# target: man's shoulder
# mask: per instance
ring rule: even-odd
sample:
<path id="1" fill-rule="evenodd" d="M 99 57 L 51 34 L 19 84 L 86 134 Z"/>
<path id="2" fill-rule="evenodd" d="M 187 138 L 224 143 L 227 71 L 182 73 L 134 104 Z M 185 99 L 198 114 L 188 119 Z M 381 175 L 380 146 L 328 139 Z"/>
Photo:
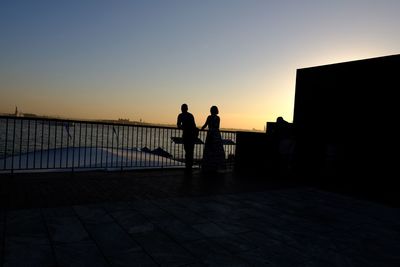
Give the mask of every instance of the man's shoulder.
<path id="1" fill-rule="evenodd" d="M 194 118 L 193 114 L 192 114 L 188 112 L 184 113 L 185 114 L 182 113 L 184 117 L 189 118 Z"/>
<path id="2" fill-rule="evenodd" d="M 185 112 L 187 113 L 181 113 L 178 115 L 178 119 L 185 121 L 194 119 L 194 117 L 191 113 Z"/>

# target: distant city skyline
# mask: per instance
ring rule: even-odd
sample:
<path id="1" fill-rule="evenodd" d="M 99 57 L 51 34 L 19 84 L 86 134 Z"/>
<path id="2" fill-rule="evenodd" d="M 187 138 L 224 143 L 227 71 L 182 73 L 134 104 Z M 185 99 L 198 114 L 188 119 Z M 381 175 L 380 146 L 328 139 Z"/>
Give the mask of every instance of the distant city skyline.
<path id="1" fill-rule="evenodd" d="M 293 116 L 296 69 L 389 55 L 400 53 L 400 1 L 392 0 L 374 1 L 370 0 L 306 1 L 283 0 L 259 1 L 221 0 L 207 1 L 50 1 L 46 0 L 30 1 L 17 1 L 5 0 L 0 3 L 0 113 L 12 113 L 17 105 L 19 112 L 76 119 L 126 119 L 164 124 L 175 124 L 182 103 L 187 103 L 199 127 L 203 124 L 212 105 L 217 105 L 220 111 L 221 127 L 241 129 L 264 129 L 266 121 L 274 121 L 279 115 L 291 123 Z"/>
<path id="2" fill-rule="evenodd" d="M 61 120 L 84 121 L 107 122 L 117 123 L 124 124 L 147 125 L 160 126 L 172 127 L 176 127 L 176 122 L 167 123 L 163 123 L 150 121 L 145 121 L 141 118 L 137 120 L 132 120 L 128 118 L 101 119 L 93 119 L 83 118 L 75 117 L 77 118 L 54 115 L 42 114 L 30 113 L 26 113 L 19 110 L 16 105 L 14 112 L 0 112 L 0 116 L 11 117 L 20 117 L 27 118 L 32 119 L 30 118 L 43 119 L 48 119 L 52 120 L 55 119 Z M 253 131 L 257 131 L 257 132 L 266 130 L 266 124 L 263 129 L 258 129 L 254 128 L 250 129 L 240 128 L 220 128 L 223 130 L 234 130 Z"/>

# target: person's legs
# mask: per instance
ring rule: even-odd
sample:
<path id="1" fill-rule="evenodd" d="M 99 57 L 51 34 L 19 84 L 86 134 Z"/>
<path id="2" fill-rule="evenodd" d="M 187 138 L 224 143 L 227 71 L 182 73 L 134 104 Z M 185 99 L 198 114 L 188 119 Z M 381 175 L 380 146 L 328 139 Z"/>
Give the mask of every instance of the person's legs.
<path id="1" fill-rule="evenodd" d="M 185 165 L 187 169 L 191 169 L 193 165 L 194 149 L 194 143 L 190 142 L 186 142 L 184 143 L 185 155 Z"/>

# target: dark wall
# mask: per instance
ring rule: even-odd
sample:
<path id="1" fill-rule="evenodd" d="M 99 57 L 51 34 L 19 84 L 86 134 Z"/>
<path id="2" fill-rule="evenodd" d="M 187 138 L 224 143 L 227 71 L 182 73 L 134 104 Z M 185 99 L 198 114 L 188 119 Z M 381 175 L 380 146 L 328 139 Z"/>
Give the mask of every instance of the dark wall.
<path id="1" fill-rule="evenodd" d="M 297 70 L 295 101 L 293 124 L 296 130 L 297 141 L 296 154 L 296 164 L 299 172 L 305 174 L 334 176 L 337 180 L 342 179 L 348 181 L 360 179 L 366 175 L 375 175 L 376 179 L 372 183 L 379 180 L 388 185 L 394 183 L 391 172 L 398 173 L 399 159 L 398 155 L 399 151 L 398 141 L 400 137 L 397 122 L 398 95 L 400 87 L 400 55 L 389 56 L 322 66 L 301 69 Z M 352 179 L 343 177 L 348 174 L 352 175 Z"/>
<path id="2" fill-rule="evenodd" d="M 266 133 L 246 132 L 237 132 L 236 137 L 235 167 L 236 170 L 241 171 L 262 171 L 266 173 L 269 168 L 265 165 L 269 163 L 271 151 L 270 146 Z"/>

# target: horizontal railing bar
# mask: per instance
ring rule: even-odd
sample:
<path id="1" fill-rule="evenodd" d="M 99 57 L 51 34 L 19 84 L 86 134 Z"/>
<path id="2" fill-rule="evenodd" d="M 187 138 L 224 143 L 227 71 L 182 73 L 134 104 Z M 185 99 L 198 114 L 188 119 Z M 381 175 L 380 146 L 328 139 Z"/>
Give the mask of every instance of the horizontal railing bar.
<path id="1" fill-rule="evenodd" d="M 99 121 L 86 120 L 66 119 L 51 118 L 35 117 L 28 117 L 12 116 L 8 116 L 0 115 L 0 119 L 6 119 L 25 120 L 48 121 L 68 123 L 74 123 L 93 124 L 106 125 L 121 126 L 140 127 L 149 128 L 172 129 L 176 129 L 176 126 L 159 125 L 155 124 L 155 125 L 148 123 L 150 124 L 132 123 L 126 123 Z M 233 130 L 221 129 L 220 132 L 235 133 L 239 131 Z M 248 132 L 245 130 L 240 130 L 240 132 Z M 206 132 L 208 130 L 199 130 L 201 131 L 205 131 Z M 63 127 L 63 124 L 58 125 Z"/>

